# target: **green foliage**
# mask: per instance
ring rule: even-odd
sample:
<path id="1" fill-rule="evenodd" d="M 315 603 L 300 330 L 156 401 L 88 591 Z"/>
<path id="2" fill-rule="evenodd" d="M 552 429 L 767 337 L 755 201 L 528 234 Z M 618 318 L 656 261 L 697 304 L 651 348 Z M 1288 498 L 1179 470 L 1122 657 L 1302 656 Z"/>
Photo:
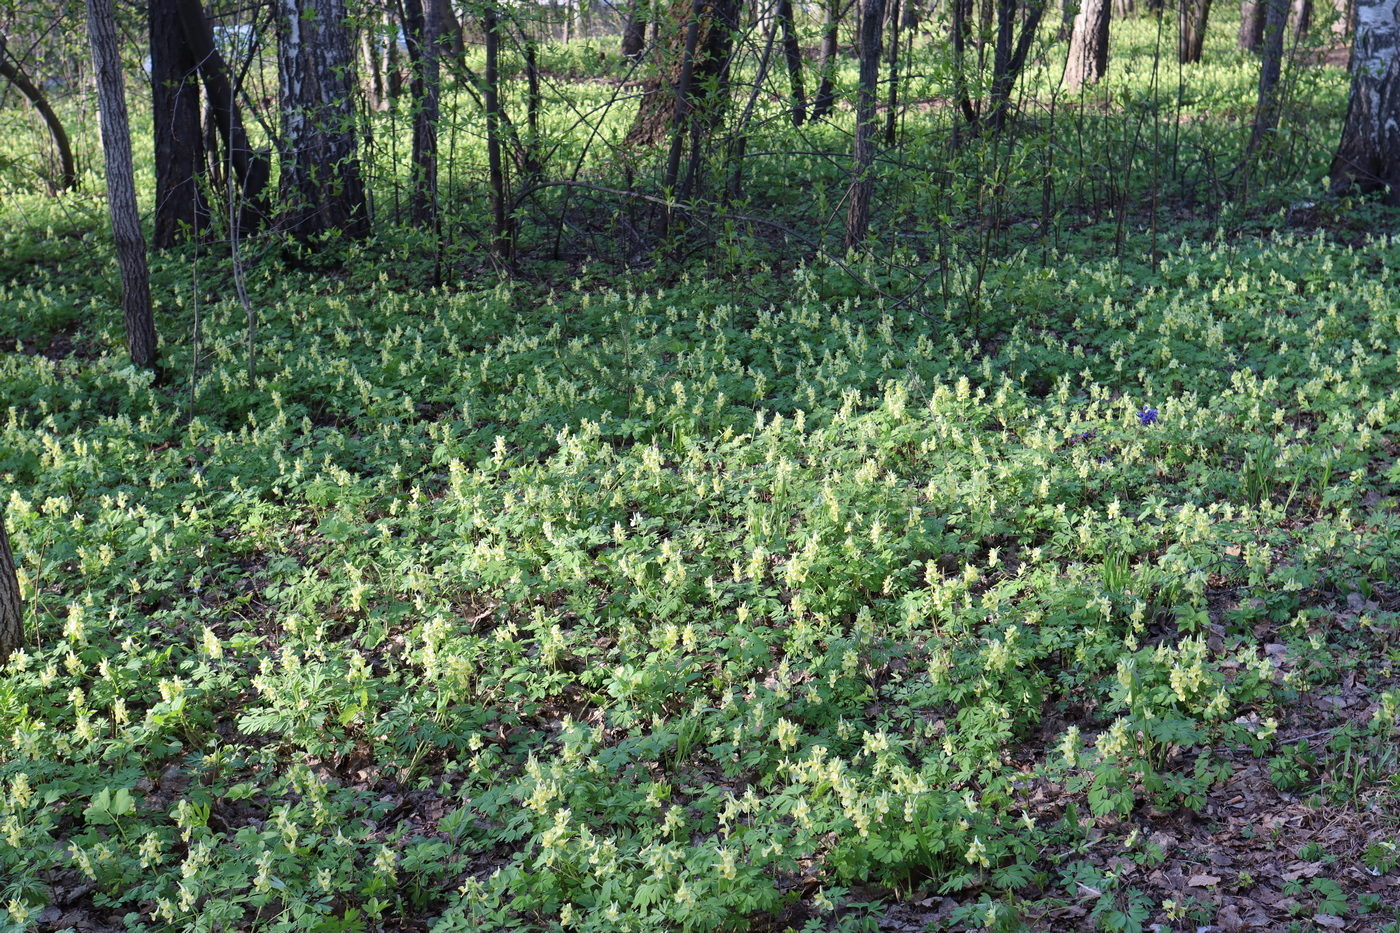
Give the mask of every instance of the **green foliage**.
<path id="1" fill-rule="evenodd" d="M 1108 262 L 1064 272 L 1009 264 L 990 269 L 1017 320 L 990 357 L 951 314 L 935 329 L 920 316 L 831 295 L 840 270 L 813 267 L 789 274 L 790 300 L 769 308 L 709 300 L 686 289 L 642 294 L 509 290 L 405 295 L 371 277 L 314 291 L 308 279 L 259 271 L 263 369 L 255 393 L 243 385 L 235 308 L 204 308 L 215 351 L 193 404 L 121 365 L 116 332 L 95 320 L 91 338 L 109 349 L 81 368 L 18 352 L 4 357 L 2 471 L 36 639 L 10 662 L 0 695 L 7 745 L 4 867 L 15 903 L 39 908 L 52 870 L 82 873 L 115 908 L 161 923 L 356 930 L 405 911 L 441 916 L 443 929 L 490 929 L 572 916 L 580 929 L 728 929 L 790 905 L 799 873 L 818 879 L 807 903 L 835 903 L 852 884 L 1011 894 L 1041 881 L 1040 849 L 1062 830 L 1027 811 L 1016 776 L 1028 767 L 1083 799 L 1092 817 L 1126 816 L 1142 805 L 1198 808 L 1230 769 L 1207 752 L 1277 702 L 1276 669 L 1255 642 L 1235 635 L 1212 647 L 1212 592 L 1237 587 L 1284 621 L 1326 589 L 1353 591 L 1397 545 L 1378 439 L 1400 413 L 1392 378 L 1397 308 L 1361 255 L 1314 239 L 1182 248 L 1150 274 Z M 1045 711 L 1074 697 L 1082 712 L 1060 750 L 1025 747 Z M 1279 748 L 1270 766 L 1281 788 L 1317 779 L 1305 744 Z M 1130 892 L 1100 899 L 1102 929 L 1138 929 L 1147 908 Z M 1237 479 L 1268 437 L 1282 481 L 1265 493 Z M 1298 292 L 1320 266 L 1344 287 L 1317 301 Z M 1376 710 L 1378 729 L 1395 718 L 1389 699 Z"/>
<path id="2" fill-rule="evenodd" d="M 1181 246 L 1128 239 L 1127 259 L 1104 259 L 1103 227 L 998 259 L 958 226 L 981 212 L 989 178 L 1006 183 L 1004 210 L 1035 216 L 1046 160 L 1065 159 L 1065 141 L 1032 136 L 1008 164 L 980 144 L 947 156 L 945 176 L 911 170 L 885 180 L 889 227 L 941 248 L 799 264 L 736 223 L 714 267 L 620 279 L 612 267 L 580 265 L 570 280 L 422 289 L 434 243 L 408 230 L 282 264 L 274 249 L 250 240 L 248 286 L 259 318 L 256 384 L 246 384 L 242 309 L 229 299 L 226 260 L 202 248 L 154 258 L 166 381 L 126 365 L 95 199 L 16 197 L 1 215 L 0 481 L 27 602 L 27 644 L 0 677 L 0 899 L 15 929 L 28 929 L 63 890 L 90 885 L 90 904 L 131 929 L 372 931 L 407 916 L 446 930 L 745 930 L 777 919 L 805 929 L 875 930 L 886 898 L 958 897 L 949 923 L 1018 930 L 1040 897 L 1093 898 L 1087 922 L 1103 930 L 1144 930 L 1152 920 L 1208 922 L 1194 901 L 1160 905 L 1084 857 L 1089 838 L 1152 809 L 1199 809 L 1232 772 L 1222 747 L 1252 749 L 1289 792 L 1317 786 L 1347 802 L 1392 773 L 1399 694 L 1381 694 L 1373 717 L 1326 746 L 1275 742 L 1281 708 L 1310 682 L 1326 680 L 1337 607 L 1393 592 L 1400 542 L 1396 513 L 1400 247 L 1383 238 L 1353 249 L 1324 234 L 1251 237 L 1184 226 Z M 1237 141 L 1237 127 L 1203 117 L 1249 98 L 1253 67 L 1216 38 L 1218 63 L 1195 70 L 1171 116 L 1184 151 Z M 846 172 L 805 149 L 755 166 L 750 185 L 793 211 L 833 209 Z M 1148 152 L 1122 149 L 1121 123 L 1083 121 L 1070 187 L 1123 170 L 1124 186 L 1145 183 Z M 1141 69 L 1125 65 L 1103 89 L 1126 113 L 1168 119 Z M 577 78 L 618 72 L 618 62 L 578 45 L 544 51 L 548 71 Z M 1321 76 L 1298 91 L 1325 125 L 1337 79 Z M 553 109 L 542 131 L 573 158 L 579 131 Z M 1132 833 L 1123 851 L 1139 867 L 1161 863 L 1163 848 Z M 400 171 L 387 144 L 365 158 L 384 191 Z M 1395 871 L 1394 843 L 1377 839 L 1361 857 L 1373 872 Z M 1356 627 L 1391 629 L 1394 603 L 1377 598 Z M 909 149 L 944 159 L 942 135 L 914 126 Z M 936 100 L 947 70 L 915 75 L 913 96 Z M 1255 636 L 1260 628 L 1283 633 L 1290 669 Z M 1188 164 L 1181 188 L 1214 184 L 1214 166 Z M 768 119 L 751 146 L 794 149 Z M 1156 38 L 1135 20 L 1120 39 L 1137 51 Z M 1309 902 L 1350 907 L 1318 877 Z M 1122 193 L 1084 191 L 1074 204 L 1123 203 Z M 799 194 L 768 183 L 788 172 L 812 182 Z M 1316 165 L 1320 149 L 1299 143 L 1289 165 Z"/>

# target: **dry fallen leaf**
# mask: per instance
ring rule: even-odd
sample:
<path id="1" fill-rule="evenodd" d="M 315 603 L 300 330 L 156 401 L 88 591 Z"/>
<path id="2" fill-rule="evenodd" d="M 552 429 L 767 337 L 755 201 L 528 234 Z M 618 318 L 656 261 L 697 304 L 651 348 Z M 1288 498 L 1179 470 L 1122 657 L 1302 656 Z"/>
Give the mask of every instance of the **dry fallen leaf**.
<path id="1" fill-rule="evenodd" d="M 1188 886 L 1195 887 L 1207 887 L 1219 884 L 1220 878 L 1216 876 L 1204 874 L 1191 875 L 1188 881 Z"/>

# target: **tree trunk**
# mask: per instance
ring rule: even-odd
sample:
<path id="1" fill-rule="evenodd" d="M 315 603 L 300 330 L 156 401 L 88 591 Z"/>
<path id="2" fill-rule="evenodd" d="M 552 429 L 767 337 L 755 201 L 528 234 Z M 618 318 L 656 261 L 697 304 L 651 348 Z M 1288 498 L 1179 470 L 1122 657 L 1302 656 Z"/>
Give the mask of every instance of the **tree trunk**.
<path id="1" fill-rule="evenodd" d="M 662 75 L 647 82 L 646 90 L 627 138 L 628 145 L 652 145 L 670 136 L 682 108 L 711 125 L 728 99 L 727 82 L 731 52 L 741 6 L 740 0 L 699 0 L 692 11 L 692 0 L 673 0 L 665 23 L 670 33 L 659 45 L 657 53 Z M 686 92 L 680 92 L 681 74 L 686 64 L 685 48 L 693 21 L 696 26 L 692 79 Z"/>
<path id="2" fill-rule="evenodd" d="M 1266 20 L 1256 112 L 1246 157 L 1251 159 L 1271 139 L 1278 125 L 1281 104 L 1280 85 L 1285 30 L 1289 8 L 1289 0 L 1261 0 L 1266 6 Z"/>
<path id="3" fill-rule="evenodd" d="M 432 0 L 439 4 L 440 14 L 439 36 L 441 40 L 439 55 L 447 54 L 460 68 L 464 68 L 466 46 L 463 26 L 453 7 L 452 0 Z"/>
<path id="4" fill-rule="evenodd" d="M 231 235 L 257 228 L 266 214 L 266 189 L 270 176 L 270 160 L 267 154 L 253 151 L 241 115 L 229 68 L 214 44 L 212 28 L 199 0 L 173 0 L 187 48 L 202 79 L 214 123 L 224 147 L 221 163 L 232 170 L 229 174 L 237 183 L 237 189 L 230 183 L 229 198 L 241 206 L 237 218 L 238 230 L 230 231 Z"/>
<path id="5" fill-rule="evenodd" d="M 663 182 L 664 195 L 669 199 L 674 198 L 679 180 L 681 158 L 692 114 L 694 71 L 694 62 L 699 41 L 702 0 L 691 0 L 691 10 L 684 27 L 684 35 L 675 94 L 675 107 L 671 122 L 671 139 Z M 672 208 L 668 205 L 658 221 L 658 236 L 664 238 L 669 234 Z"/>
<path id="6" fill-rule="evenodd" d="M 897 140 L 898 107 L 899 99 L 899 54 L 901 18 L 900 12 L 900 0 L 891 0 L 892 8 L 889 16 L 890 32 L 888 45 L 889 85 L 886 104 L 884 137 L 886 146 L 895 147 Z"/>
<path id="7" fill-rule="evenodd" d="M 357 153 L 353 97 L 354 63 L 343 0 L 279 0 L 279 71 L 284 149 L 281 158 L 282 223 L 302 243 L 333 230 L 351 237 L 366 236 L 370 228 L 364 188 Z"/>
<path id="8" fill-rule="evenodd" d="M 77 176 L 69 138 L 62 123 L 39 88 L 31 82 L 18 62 L 10 59 L 4 35 L 0 35 L 0 76 L 11 82 L 30 103 L 45 122 L 59 161 L 59 174 L 56 182 L 49 182 L 55 192 L 77 187 Z"/>
<path id="9" fill-rule="evenodd" d="M 96 81 L 109 211 L 121 283 L 122 301 L 128 349 L 133 363 L 141 368 L 154 368 L 156 361 L 156 339 L 151 304 L 145 243 L 137 204 L 129 126 L 112 0 L 86 0 L 88 28 Z"/>
<path id="10" fill-rule="evenodd" d="M 401 97 L 403 80 L 400 56 L 400 46 L 397 35 L 395 18 L 390 14 L 386 14 L 386 26 L 388 34 L 384 49 L 384 62 L 385 88 L 388 100 L 392 102 L 396 101 Z"/>
<path id="11" fill-rule="evenodd" d="M 1238 33 L 1238 45 L 1241 50 L 1253 52 L 1257 52 L 1262 44 L 1265 24 L 1265 7 L 1267 0 L 1241 0 L 1241 21 Z"/>
<path id="12" fill-rule="evenodd" d="M 185 39 L 174 0 L 149 0 L 149 27 L 156 191 L 152 246 L 164 250 L 179 241 L 186 231 L 197 237 L 208 224 L 209 216 L 199 178 L 205 159 L 202 131 L 197 64 Z"/>
<path id="13" fill-rule="evenodd" d="M 645 47 L 645 42 L 647 21 L 643 4 L 643 0 L 632 0 L 627 9 L 626 18 L 621 43 L 621 55 L 630 60 L 635 60 L 640 57 Z"/>
<path id="14" fill-rule="evenodd" d="M 1351 71 L 1352 81 L 1347 112 L 1339 145 L 1331 166 L 1331 186 L 1334 193 L 1370 193 L 1383 190 L 1387 203 L 1400 205 L 1400 53 L 1400 0 L 1356 0 L 1356 30 Z"/>
<path id="15" fill-rule="evenodd" d="M 801 126 L 806 120 L 806 101 L 804 89 L 802 55 L 794 22 L 792 0 L 778 0 L 776 13 L 782 33 L 782 46 L 789 79 L 792 111 L 791 115 L 793 126 Z"/>
<path id="16" fill-rule="evenodd" d="M 509 242 L 505 204 L 506 196 L 501 154 L 501 109 L 499 97 L 499 72 L 498 67 L 499 39 L 498 16 L 495 6 L 488 3 L 483 12 L 483 27 L 485 36 L 484 99 L 487 122 L 488 166 L 492 216 L 492 252 L 501 259 L 508 256 Z"/>
<path id="17" fill-rule="evenodd" d="M 1110 18 L 1110 5 L 1108 0 L 1082 0 L 1080 8 L 1075 18 L 1067 62 L 1062 84 L 1073 91 L 1099 82 L 1103 77 L 1107 68 Z"/>
<path id="18" fill-rule="evenodd" d="M 0 662 L 4 662 L 10 654 L 19 649 L 23 642 L 23 609 L 15 564 L 4 522 L 4 509 L 0 506 Z"/>
<path id="19" fill-rule="evenodd" d="M 426 10 L 424 0 L 404 0 L 403 7 L 405 18 L 404 29 L 409 51 L 411 74 L 410 91 L 413 109 L 412 150 L 412 214 L 415 223 L 425 226 L 433 226 L 436 218 L 437 202 L 437 125 L 439 113 L 441 10 L 444 0 L 426 0 Z"/>
<path id="20" fill-rule="evenodd" d="M 825 20 L 820 48 L 819 83 L 813 103 L 811 118 L 815 120 L 827 116 L 834 105 L 834 78 L 839 48 L 839 30 L 842 0 L 825 0 Z"/>
<path id="21" fill-rule="evenodd" d="M 1292 34 L 1294 43 L 1301 43 L 1306 37 L 1312 25 L 1313 5 L 1312 0 L 1293 0 L 1291 12 L 1292 26 Z"/>
<path id="22" fill-rule="evenodd" d="M 1206 31 L 1211 0 L 1180 0 L 1179 17 L 1178 61 L 1182 64 L 1196 63 L 1201 60 Z"/>
<path id="23" fill-rule="evenodd" d="M 1019 35 L 1013 40 L 1017 19 L 1017 0 L 998 0 L 998 22 L 989 112 L 989 122 L 993 129 L 998 131 L 1003 128 L 1010 109 L 1011 93 L 1023 69 L 1048 0 L 1031 0 L 1024 11 Z"/>
<path id="24" fill-rule="evenodd" d="M 965 72 L 965 57 L 966 41 L 972 0 L 951 0 L 952 83 L 955 100 L 967 124 L 974 127 L 979 119 L 979 112 L 972 102 L 968 90 Z M 959 130 L 955 128 L 955 141 Z"/>
<path id="25" fill-rule="evenodd" d="M 366 103 L 371 110 L 382 110 L 386 99 L 381 59 L 378 49 L 378 41 L 375 36 L 376 28 L 372 22 L 364 25 L 359 29 L 359 38 L 361 62 L 361 72 L 364 76 Z"/>
<path id="26" fill-rule="evenodd" d="M 874 179 L 872 173 L 875 152 L 877 89 L 884 8 L 884 0 L 862 0 L 860 28 L 860 52 L 859 81 L 854 139 L 852 179 L 848 193 L 848 206 L 845 235 L 845 247 L 849 250 L 863 243 L 868 232 Z"/>

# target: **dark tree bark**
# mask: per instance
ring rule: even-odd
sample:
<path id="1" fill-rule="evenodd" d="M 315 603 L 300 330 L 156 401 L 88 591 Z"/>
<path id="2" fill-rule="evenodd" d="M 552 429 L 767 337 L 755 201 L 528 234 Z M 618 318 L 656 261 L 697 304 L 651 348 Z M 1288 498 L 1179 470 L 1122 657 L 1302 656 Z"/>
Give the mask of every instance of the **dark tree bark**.
<path id="1" fill-rule="evenodd" d="M 737 0 L 673 0 L 665 23 L 671 34 L 663 38 L 657 51 L 661 75 L 647 82 L 645 93 L 627 138 L 629 145 L 651 145 L 671 136 L 681 110 L 710 125 L 719 117 L 728 98 L 728 76 L 731 53 L 741 5 Z M 693 72 L 685 91 L 680 89 L 682 73 L 688 63 Z M 688 57 L 685 51 L 691 35 L 691 24 L 695 25 L 693 53 Z"/>
<path id="2" fill-rule="evenodd" d="M 442 32 L 442 7 L 447 0 L 403 0 L 404 1 L 405 29 L 411 68 L 410 94 L 413 105 L 412 160 L 412 214 L 415 223 L 426 226 L 435 225 L 437 208 L 437 132 L 440 79 L 439 55 Z"/>
<path id="3" fill-rule="evenodd" d="M 0 506 L 0 663 L 4 662 L 10 654 L 19 649 L 23 642 L 23 608 L 15 564 L 4 522 L 3 508 Z"/>
<path id="4" fill-rule="evenodd" d="M 988 115 L 991 127 L 998 131 L 1003 128 L 1010 109 L 1011 93 L 1023 69 L 1048 0 L 1029 0 L 1021 19 L 1019 35 L 1016 34 L 1018 0 L 998 0 L 998 24 L 993 66 L 993 74 Z"/>
<path id="5" fill-rule="evenodd" d="M 1331 188 L 1337 194 L 1384 192 L 1387 203 L 1400 205 L 1400 0 L 1357 0 L 1355 13 L 1357 22 L 1351 70 L 1352 80 L 1347 112 L 1341 137 L 1331 168 Z"/>
<path id="6" fill-rule="evenodd" d="M 868 230 L 874 179 L 872 173 L 875 152 L 877 91 L 884 10 L 884 0 L 862 0 L 860 28 L 860 59 L 852 176 L 847 198 L 848 202 L 845 236 L 846 249 L 855 248 L 865 240 Z"/>
<path id="7" fill-rule="evenodd" d="M 952 79 L 955 100 L 967 124 L 975 127 L 981 115 L 969 96 L 965 71 L 966 45 L 972 0 L 951 0 L 951 37 L 953 74 Z"/>
<path id="8" fill-rule="evenodd" d="M 693 101 L 694 63 L 698 46 L 702 5 L 703 0 L 691 0 L 691 10 L 684 26 L 679 71 L 675 91 L 675 102 L 672 116 L 671 137 L 663 185 L 666 196 L 670 199 L 675 195 L 679 179 L 681 159 L 692 115 Z M 663 238 L 669 234 L 672 211 L 669 205 L 661 215 L 658 222 L 658 235 Z"/>
<path id="9" fill-rule="evenodd" d="M 643 0 L 632 0 L 627 9 L 626 18 L 621 43 L 621 55 L 630 60 L 635 60 L 640 57 L 645 47 L 647 22 Z"/>
<path id="10" fill-rule="evenodd" d="M 1244 51 L 1257 52 L 1262 44 L 1265 21 L 1265 0 L 1241 0 L 1241 18 L 1238 34 L 1238 47 Z"/>
<path id="11" fill-rule="evenodd" d="M 820 49 L 819 74 L 819 83 L 813 102 L 811 119 L 820 119 L 829 114 L 834 104 L 834 76 L 837 65 L 837 57 L 839 49 L 839 29 L 842 12 L 842 0 L 826 0 L 824 7 L 825 18 Z"/>
<path id="12" fill-rule="evenodd" d="M 122 302 L 128 349 L 133 363 L 141 368 L 154 368 L 157 357 L 156 338 L 151 305 L 145 240 L 141 228 L 135 188 L 129 125 L 112 0 L 86 0 L 88 29 L 96 80 L 109 212 L 121 282 Z"/>
<path id="13" fill-rule="evenodd" d="M 538 183 L 544 169 L 541 156 L 540 118 L 544 105 L 541 89 L 537 42 L 531 34 L 525 33 L 521 39 L 522 50 L 525 59 L 527 80 L 526 97 L 526 137 L 522 144 L 516 139 L 521 155 L 522 166 L 527 186 L 532 186 Z"/>
<path id="14" fill-rule="evenodd" d="M 1278 124 L 1281 106 L 1280 83 L 1283 55 L 1284 37 L 1289 7 L 1289 0 L 1261 0 L 1266 6 L 1266 24 L 1262 51 L 1257 106 L 1250 139 L 1247 149 L 1247 158 L 1253 158 L 1273 136 Z"/>
<path id="15" fill-rule="evenodd" d="M 197 237 L 209 223 L 209 214 L 200 183 L 200 176 L 205 160 L 202 130 L 197 64 L 186 43 L 175 0 L 151 0 L 148 5 L 156 192 L 152 246 L 164 250 L 179 241 L 186 232 Z"/>
<path id="16" fill-rule="evenodd" d="M 1110 3 L 1106 0 L 1081 0 L 1080 8 L 1075 18 L 1063 82 L 1065 87 L 1076 90 L 1084 86 L 1098 83 L 1103 77 L 1107 69 L 1110 20 Z"/>
<path id="17" fill-rule="evenodd" d="M 791 0 L 778 0 L 776 13 L 782 36 L 782 46 L 789 79 L 791 96 L 792 120 L 794 126 L 801 126 L 806 120 L 806 99 L 804 89 L 802 55 L 794 22 L 792 4 Z"/>
<path id="18" fill-rule="evenodd" d="M 440 48 L 439 56 L 446 55 L 459 66 L 465 66 L 465 54 L 466 48 L 464 28 L 453 7 L 452 0 L 433 0 L 439 7 L 440 22 L 439 27 Z"/>
<path id="19" fill-rule="evenodd" d="M 69 138 L 61 121 L 40 89 L 32 83 L 18 62 L 10 57 L 4 35 L 0 35 L 0 76 L 11 82 L 30 103 L 45 123 L 59 161 L 59 174 L 57 179 L 49 184 L 55 192 L 77 187 L 77 176 Z"/>
<path id="20" fill-rule="evenodd" d="M 353 97 L 354 63 L 343 0 L 279 0 L 279 70 L 284 151 L 281 156 L 282 225 L 302 243 L 333 230 L 354 238 L 369 234 L 369 216 L 357 152 Z"/>
<path id="21" fill-rule="evenodd" d="M 1179 11 L 1178 60 L 1181 64 L 1197 63 L 1201 60 L 1206 31 L 1211 0 L 1180 0 Z"/>
<path id="22" fill-rule="evenodd" d="M 399 43 L 396 38 L 394 16 L 387 15 L 386 26 L 390 32 L 384 47 L 384 67 L 386 95 L 389 101 L 396 101 L 401 97 L 403 90 L 403 77 Z"/>
<path id="23" fill-rule="evenodd" d="M 197 68 L 203 84 L 214 124 L 224 148 L 221 164 L 232 171 L 225 171 L 230 199 L 241 206 L 235 218 L 238 229 L 230 232 L 234 235 L 256 229 L 267 214 L 266 189 L 270 176 L 270 160 L 267 154 L 252 150 L 242 118 L 229 68 L 214 44 L 212 28 L 204 12 L 201 0 L 172 0 L 177 11 L 186 46 Z"/>
<path id="24" fill-rule="evenodd" d="M 494 254 L 502 258 L 507 257 L 510 243 L 505 207 L 506 195 L 501 152 L 501 109 L 499 97 L 499 27 L 497 11 L 491 3 L 484 10 L 483 27 L 485 36 L 484 99 L 487 121 L 488 167 L 492 214 L 492 249 Z"/>
<path id="25" fill-rule="evenodd" d="M 890 28 L 887 54 L 889 78 L 886 104 L 884 137 L 886 146 L 894 147 L 897 140 L 898 107 L 899 97 L 899 56 L 901 17 L 900 0 L 891 0 L 892 8 L 888 16 Z"/>

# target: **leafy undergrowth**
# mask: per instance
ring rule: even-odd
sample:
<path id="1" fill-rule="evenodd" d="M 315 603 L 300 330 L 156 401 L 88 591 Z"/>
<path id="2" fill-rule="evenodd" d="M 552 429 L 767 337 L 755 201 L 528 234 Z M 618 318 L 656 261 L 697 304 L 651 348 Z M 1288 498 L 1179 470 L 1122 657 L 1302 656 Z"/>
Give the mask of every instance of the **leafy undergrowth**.
<path id="1" fill-rule="evenodd" d="M 190 397 L 191 284 L 166 267 L 166 384 L 128 368 L 107 302 L 57 312 L 40 291 L 6 290 L 19 319 L 0 364 L 0 475 L 30 611 L 29 643 L 0 678 L 0 877 L 11 930 L 757 930 L 1001 928 L 1385 928 L 1400 901 L 1397 625 L 1400 243 L 1345 248 L 1320 238 L 1183 245 L 1156 267 L 1079 261 L 992 267 L 976 314 L 930 297 L 916 309 L 857 298 L 837 267 L 782 273 L 782 304 L 763 308 L 713 282 L 642 294 L 527 289 L 401 294 L 385 279 L 254 270 L 260 377 L 248 388 L 239 309 L 205 303 L 197 391 Z"/>

